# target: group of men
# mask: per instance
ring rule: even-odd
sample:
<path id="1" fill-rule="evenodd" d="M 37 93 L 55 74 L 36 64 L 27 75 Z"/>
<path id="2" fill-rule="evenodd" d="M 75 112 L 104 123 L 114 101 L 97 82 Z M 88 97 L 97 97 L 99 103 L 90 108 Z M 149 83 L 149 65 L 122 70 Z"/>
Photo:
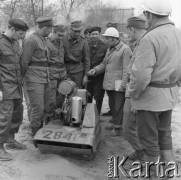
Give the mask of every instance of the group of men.
<path id="1" fill-rule="evenodd" d="M 100 115 L 105 89 L 108 95 L 110 108 L 113 118 L 110 126 L 106 128 L 113 130 L 113 135 L 119 136 L 122 129 L 123 134 L 135 151 L 129 155 L 129 159 L 145 162 L 157 162 L 160 156 L 162 162 L 168 162 L 173 160 L 172 151 L 171 126 L 171 118 L 172 110 L 177 101 L 178 92 L 181 80 L 181 33 L 168 18 L 171 13 L 171 6 L 168 0 L 147 0 L 144 7 L 143 16 L 132 17 L 127 20 L 127 27 L 130 43 L 126 45 L 120 38 L 118 30 L 114 27 L 108 27 L 103 35 L 104 41 L 100 39 L 101 28 L 96 26 L 90 28 L 86 34 L 86 38 L 81 36 L 82 26 L 81 21 L 75 21 L 71 23 L 70 32 L 66 33 L 64 25 L 54 25 L 51 17 L 41 17 L 37 19 L 37 30 L 33 34 L 24 39 L 28 27 L 26 23 L 19 19 L 13 19 L 9 20 L 7 30 L 0 36 L 0 88 L 3 96 L 0 103 L 0 160 L 12 160 L 11 156 L 5 149 L 11 148 L 24 149 L 27 147 L 14 139 L 15 135 L 18 131 L 23 118 L 23 110 L 22 99 L 23 95 L 22 86 L 30 105 L 31 109 L 29 118 L 33 137 L 42 126 L 45 121 L 50 121 L 56 106 L 56 96 L 58 84 L 63 80 L 69 78 L 74 81 L 79 88 L 86 88 L 90 94 L 88 98 L 88 102 L 92 102 L 93 98 L 95 99 L 98 112 Z M 149 179 L 158 179 L 155 168 L 152 166 Z M 21 49 L 17 40 L 24 38 Z M 118 89 L 114 87 L 118 79 L 120 83 Z"/>
<path id="2" fill-rule="evenodd" d="M 75 21 L 71 23 L 70 32 L 66 32 L 64 25 L 54 25 L 51 17 L 39 17 L 37 20 L 37 28 L 35 32 L 28 36 L 26 36 L 26 32 L 29 28 L 25 22 L 19 19 L 10 19 L 8 23 L 8 29 L 0 36 L 0 51 L 1 59 L 0 68 L 1 76 L 0 81 L 1 88 L 0 117 L 0 160 L 4 161 L 11 160 L 12 156 L 5 150 L 9 148 L 18 149 L 26 149 L 26 146 L 15 140 L 15 135 L 18 131 L 23 119 L 23 107 L 22 102 L 24 94 L 28 108 L 28 112 L 30 123 L 30 127 L 33 137 L 45 122 L 46 123 L 53 119 L 54 111 L 58 104 L 56 96 L 57 92 L 57 88 L 60 82 L 68 78 L 74 81 L 78 88 L 85 88 L 89 89 L 91 95 L 88 101 L 92 103 L 93 95 L 96 102 L 98 111 L 100 114 L 104 94 L 104 90 L 102 89 L 103 75 L 98 76 L 98 79 L 93 77 L 88 80 L 88 72 L 92 66 L 92 68 L 102 62 L 107 50 L 107 45 L 99 39 L 101 28 L 99 27 L 92 27 L 90 33 L 92 34 L 89 40 L 85 39 L 81 34 L 82 29 L 82 25 L 81 21 Z M 92 83 L 96 85 L 89 85 Z M 90 63 L 90 57 L 92 60 Z"/>

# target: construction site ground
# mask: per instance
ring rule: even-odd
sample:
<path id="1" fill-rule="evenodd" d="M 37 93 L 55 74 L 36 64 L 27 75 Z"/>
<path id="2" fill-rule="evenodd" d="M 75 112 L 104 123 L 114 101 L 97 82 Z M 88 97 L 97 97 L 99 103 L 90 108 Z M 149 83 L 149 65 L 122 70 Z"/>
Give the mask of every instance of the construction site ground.
<path id="1" fill-rule="evenodd" d="M 21 142 L 27 146 L 27 150 L 8 150 L 13 156 L 13 160 L 8 162 L 0 162 L 0 180 L 94 180 L 123 179 L 121 180 L 132 179 L 130 178 L 126 178 L 120 171 L 118 172 L 119 178 L 108 178 L 108 158 L 111 156 L 116 157 L 120 156 L 120 160 L 124 155 L 134 152 L 131 147 L 122 135 L 118 137 L 111 137 L 111 131 L 105 130 L 105 126 L 108 125 L 108 122 L 111 117 L 101 117 L 101 124 L 103 132 L 101 142 L 97 151 L 96 157 L 92 160 L 86 160 L 81 156 L 65 153 L 62 155 L 46 153 L 47 154 L 41 154 L 37 148 L 35 148 L 33 144 L 29 135 L 29 122 L 27 116 L 26 106 L 25 105 L 24 116 L 24 120 L 19 132 L 16 137 L 17 140 Z M 172 123 L 172 133 L 173 141 L 174 157 L 179 167 L 179 171 L 181 175 L 181 108 L 181 94 L 180 96 L 180 102 L 175 108 L 173 112 Z M 108 108 L 107 101 L 107 96 L 105 96 L 103 105 L 102 112 L 106 112 Z M 177 179 L 181 180 L 181 177 Z"/>

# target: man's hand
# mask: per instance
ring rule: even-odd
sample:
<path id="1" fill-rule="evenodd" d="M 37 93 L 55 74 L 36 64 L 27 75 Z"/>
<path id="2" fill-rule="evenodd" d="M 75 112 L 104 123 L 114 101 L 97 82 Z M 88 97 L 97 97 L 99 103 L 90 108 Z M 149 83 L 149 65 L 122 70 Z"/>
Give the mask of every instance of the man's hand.
<path id="1" fill-rule="evenodd" d="M 88 77 L 86 76 L 84 76 L 83 81 L 83 86 L 85 86 L 88 81 Z"/>
<path id="2" fill-rule="evenodd" d="M 125 92 L 125 89 L 120 85 L 119 91 L 121 92 Z"/>
<path id="3" fill-rule="evenodd" d="M 137 111 L 135 108 L 131 107 L 131 111 L 134 115 L 135 113 L 136 115 Z"/>
<path id="4" fill-rule="evenodd" d="M 87 76 L 94 76 L 96 74 L 96 70 L 95 69 L 91 69 L 87 74 L 89 75 Z"/>

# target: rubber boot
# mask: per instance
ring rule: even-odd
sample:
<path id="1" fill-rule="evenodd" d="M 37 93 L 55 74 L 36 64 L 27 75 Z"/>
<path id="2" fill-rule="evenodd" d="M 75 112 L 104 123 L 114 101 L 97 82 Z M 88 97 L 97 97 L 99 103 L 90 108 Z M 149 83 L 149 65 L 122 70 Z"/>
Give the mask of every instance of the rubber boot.
<path id="1" fill-rule="evenodd" d="M 43 121 L 42 121 L 39 127 L 31 127 L 32 135 L 32 137 L 34 137 L 40 128 L 41 129 L 43 126 Z"/>
<path id="2" fill-rule="evenodd" d="M 12 158 L 11 154 L 10 154 L 4 149 L 3 144 L 0 144 L 0 161 L 8 161 L 12 160 Z"/>
<path id="3" fill-rule="evenodd" d="M 173 151 L 171 150 L 163 150 L 161 151 L 160 152 L 160 160 L 161 162 L 165 162 L 166 165 L 170 162 L 174 162 L 173 157 Z M 163 176 L 165 177 L 160 179 L 165 180 L 176 180 L 177 178 L 176 177 L 170 178 L 169 178 L 165 176 Z M 165 166 L 163 166 L 163 171 L 165 172 L 167 169 L 167 167 Z M 169 169 L 171 167 L 170 165 Z M 174 171 L 170 172 L 173 173 L 173 172 Z"/>
<path id="4" fill-rule="evenodd" d="M 21 143 L 20 143 L 14 139 L 10 138 L 6 141 L 4 148 L 5 147 L 7 149 L 12 149 L 25 150 L 26 149 L 26 145 L 25 145 Z"/>
<path id="5" fill-rule="evenodd" d="M 142 163 L 146 162 L 145 161 L 145 155 L 143 150 L 136 150 L 132 153 L 128 155 L 130 156 L 128 156 L 130 160 L 135 161 L 140 161 Z"/>
<path id="6" fill-rule="evenodd" d="M 149 167 L 151 168 L 146 168 L 145 171 L 145 173 L 149 174 L 148 175 L 148 177 L 144 177 L 144 180 L 159 180 L 159 177 L 156 170 L 156 165 L 150 165 Z M 158 156 L 154 157 L 152 157 L 145 155 L 145 162 L 151 164 L 153 161 L 153 163 L 157 163 L 159 158 Z M 146 167 L 148 167 L 147 164 Z"/>

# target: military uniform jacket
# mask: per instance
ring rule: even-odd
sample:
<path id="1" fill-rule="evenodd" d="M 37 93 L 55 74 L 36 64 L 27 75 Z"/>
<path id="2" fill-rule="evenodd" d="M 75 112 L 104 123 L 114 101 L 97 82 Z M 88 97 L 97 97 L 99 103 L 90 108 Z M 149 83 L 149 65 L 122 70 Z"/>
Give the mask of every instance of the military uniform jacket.
<path id="1" fill-rule="evenodd" d="M 90 53 L 90 67 L 91 69 L 100 64 L 103 60 L 106 54 L 106 52 L 108 48 L 108 47 L 103 41 L 99 40 L 98 41 L 96 47 L 94 44 L 91 40 L 88 40 L 88 42 Z"/>
<path id="2" fill-rule="evenodd" d="M 23 50 L 21 60 L 21 68 L 22 76 L 25 77 L 25 81 L 28 82 L 47 83 L 49 79 L 49 71 L 48 67 L 49 53 L 48 47 L 47 47 L 45 39 L 40 35 L 37 33 L 33 33 L 31 36 L 26 39 L 25 40 L 23 44 Z"/>
<path id="3" fill-rule="evenodd" d="M 3 34 L 0 38 L 0 88 L 2 91 L 3 95 L 3 99 L 13 99 L 22 98 L 22 82 L 20 70 L 20 59 L 21 51 L 19 45 L 17 41 L 13 41 Z"/>
<path id="4" fill-rule="evenodd" d="M 53 41 L 51 37 L 50 37 L 46 39 L 47 45 L 49 49 L 50 53 L 49 64 L 49 73 L 50 79 L 59 80 L 63 80 L 66 76 L 66 69 L 64 63 L 64 50 L 63 46 L 61 42 L 60 43 Z"/>
<path id="5" fill-rule="evenodd" d="M 133 54 L 132 60 L 130 81 L 128 89 L 130 96 L 132 99 L 132 105 L 135 109 L 139 110 L 154 111 L 165 111 L 169 110 L 173 108 L 177 102 L 179 86 L 168 88 L 164 88 L 150 87 L 149 84 L 151 82 L 158 84 L 171 84 L 177 82 L 181 83 L 181 33 L 168 18 L 164 18 L 160 20 L 160 21 L 153 25 L 151 29 L 145 34 L 136 47 Z"/>
<path id="6" fill-rule="evenodd" d="M 125 91 L 126 87 L 127 79 L 127 70 L 132 54 L 131 49 L 125 44 L 124 44 L 121 40 L 117 46 L 112 49 L 109 48 L 104 59 L 102 63 L 94 68 L 96 70 L 96 74 L 100 74 L 105 72 L 103 84 L 103 88 L 106 90 L 115 90 L 115 80 L 122 80 L 122 87 Z"/>
<path id="7" fill-rule="evenodd" d="M 76 40 L 75 41 L 71 38 L 70 34 L 68 34 L 64 36 L 63 40 L 63 44 L 65 52 L 65 56 L 64 56 L 66 68 L 67 68 L 67 73 L 76 73 L 84 71 L 86 75 L 86 73 L 90 70 L 90 54 L 88 46 L 87 40 L 81 36 Z"/>
<path id="8" fill-rule="evenodd" d="M 90 67 L 91 69 L 95 67 L 101 63 L 102 63 L 103 60 L 106 54 L 108 47 L 103 41 L 99 40 L 98 41 L 96 45 L 89 39 L 88 42 L 90 53 Z M 89 80 L 94 81 L 96 81 L 97 77 L 89 77 Z M 105 74 L 101 74 L 98 76 L 102 77 L 103 80 L 104 75 Z"/>

